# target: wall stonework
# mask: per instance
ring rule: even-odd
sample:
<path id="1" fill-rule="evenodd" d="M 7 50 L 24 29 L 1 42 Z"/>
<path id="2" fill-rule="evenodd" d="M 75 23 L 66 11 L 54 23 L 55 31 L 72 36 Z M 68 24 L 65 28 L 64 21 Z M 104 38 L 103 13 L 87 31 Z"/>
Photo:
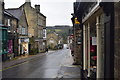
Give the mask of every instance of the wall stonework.
<path id="1" fill-rule="evenodd" d="M 82 52 L 81 43 L 79 43 L 78 38 L 80 38 L 81 34 L 80 35 L 81 30 L 79 25 L 77 24 L 75 24 L 74 27 L 74 42 L 73 40 L 74 48 L 74 58 L 73 56 L 74 60 L 74 63 L 77 64 L 81 64 L 82 58 L 82 53 L 81 50 Z"/>
<path id="2" fill-rule="evenodd" d="M 47 35 L 47 46 L 51 47 L 52 48 L 56 48 L 54 47 L 58 45 L 59 37 L 58 39 L 58 34 L 54 33 L 50 33 L 48 34 Z M 51 41 L 54 41 L 52 44 Z"/>
<path id="3" fill-rule="evenodd" d="M 24 8 L 27 19 L 28 24 L 29 28 L 28 33 L 32 35 L 29 35 L 29 37 L 35 36 L 34 37 L 38 38 L 38 36 L 39 36 L 43 37 L 38 33 L 40 32 L 44 29 L 40 27 L 46 27 L 46 17 L 42 15 L 41 14 L 41 13 L 36 11 L 36 9 L 31 6 L 30 2 L 26 2 L 21 8 Z"/>
<path id="4" fill-rule="evenodd" d="M 39 11 L 41 10 L 37 10 L 37 9 L 32 7 L 31 4 L 31 2 L 25 2 L 20 8 L 25 10 L 26 18 L 27 16 L 28 28 L 28 36 L 30 37 L 34 37 L 35 41 L 38 41 L 36 42 L 35 42 L 35 46 L 38 47 L 39 51 L 43 49 L 43 39 L 42 41 L 43 37 L 43 28 L 47 27 L 46 26 L 46 16 L 45 16 L 40 12 Z M 38 9 L 40 9 L 39 7 Z"/>
<path id="5" fill-rule="evenodd" d="M 16 57 L 18 54 L 18 37 L 16 32 L 18 25 L 18 19 L 14 18 L 14 17 L 6 15 L 5 13 L 4 16 L 4 25 L 8 25 L 8 18 L 10 21 L 10 25 L 9 30 L 12 32 L 8 33 L 8 38 L 9 40 L 13 40 L 13 52 Z"/>
<path id="6" fill-rule="evenodd" d="M 120 63 L 120 2 L 114 4 L 115 8 L 115 20 L 114 18 L 115 22 L 114 32 L 115 30 L 114 35 L 114 40 L 115 38 L 114 44 L 115 48 L 114 55 L 114 76 L 115 80 L 119 79 L 120 77 L 120 67 L 119 69 Z"/>
<path id="7" fill-rule="evenodd" d="M 2 2 L 0 0 L 0 24 L 2 24 L 2 12 L 3 14 L 2 6 Z"/>

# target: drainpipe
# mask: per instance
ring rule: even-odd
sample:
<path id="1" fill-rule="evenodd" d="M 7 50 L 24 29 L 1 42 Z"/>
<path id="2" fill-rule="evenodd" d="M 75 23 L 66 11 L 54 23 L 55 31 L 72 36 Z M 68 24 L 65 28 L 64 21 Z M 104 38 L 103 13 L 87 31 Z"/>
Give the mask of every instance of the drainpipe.
<path id="1" fill-rule="evenodd" d="M 100 25 L 101 27 L 100 20 L 100 16 L 97 16 L 96 18 L 96 22 L 97 36 L 97 79 L 102 78 L 103 78 L 102 73 L 103 69 L 102 68 L 103 64 L 102 66 L 103 62 L 102 61 L 103 57 L 102 59 L 101 46 L 101 30 Z"/>
<path id="2" fill-rule="evenodd" d="M 88 22 L 88 78 L 90 78 L 90 24 Z"/>
<path id="3" fill-rule="evenodd" d="M 86 27 L 87 26 L 83 25 L 83 45 L 84 43 L 83 48 L 83 55 L 84 59 L 83 57 L 84 61 L 83 70 L 86 70 L 87 68 L 87 35 L 86 31 L 87 33 Z"/>

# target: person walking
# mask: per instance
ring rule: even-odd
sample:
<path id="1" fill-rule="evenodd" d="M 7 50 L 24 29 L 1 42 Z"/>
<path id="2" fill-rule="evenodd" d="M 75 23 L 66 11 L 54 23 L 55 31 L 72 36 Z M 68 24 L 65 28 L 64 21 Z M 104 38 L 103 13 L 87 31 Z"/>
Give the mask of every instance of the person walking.
<path id="1" fill-rule="evenodd" d="M 48 48 L 46 48 L 46 52 L 48 52 Z"/>

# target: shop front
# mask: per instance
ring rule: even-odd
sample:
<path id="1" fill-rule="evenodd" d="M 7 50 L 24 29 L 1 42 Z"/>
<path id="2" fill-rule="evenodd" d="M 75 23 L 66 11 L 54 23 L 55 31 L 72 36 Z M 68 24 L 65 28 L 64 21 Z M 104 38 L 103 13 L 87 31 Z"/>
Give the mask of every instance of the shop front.
<path id="1" fill-rule="evenodd" d="M 8 50 L 8 58 L 11 59 L 16 56 L 18 55 L 16 49 L 17 51 L 17 40 L 16 42 L 17 38 L 17 35 L 11 31 L 9 29 L 8 31 L 8 42 L 7 40 L 8 44 L 7 46 Z"/>
<path id="2" fill-rule="evenodd" d="M 25 55 L 29 54 L 29 38 L 23 38 L 19 39 L 19 55 Z"/>
<path id="3" fill-rule="evenodd" d="M 8 60 L 7 59 L 7 55 L 8 51 L 6 50 L 8 50 L 7 45 L 8 35 L 7 31 L 8 27 L 6 26 L 0 25 L 0 55 L 2 55 L 2 61 Z"/>
<path id="4" fill-rule="evenodd" d="M 97 2 L 89 2 L 85 3 L 81 2 L 76 2 L 74 8 L 74 16 L 78 18 L 79 21 L 81 21 L 83 30 L 83 49 L 83 65 L 81 73 L 83 78 L 86 78 L 87 75 L 87 78 L 96 78 L 98 79 L 103 78 L 110 79 L 108 78 L 113 78 L 114 72 L 114 38 L 114 7 L 112 1 L 111 3 Z M 86 75 L 83 74 L 85 73 Z"/>
<path id="5" fill-rule="evenodd" d="M 82 36 L 83 42 L 82 40 L 83 46 L 82 44 L 83 50 L 82 48 L 83 54 L 83 60 L 82 58 L 83 62 L 83 66 L 82 68 L 84 72 L 82 73 L 86 75 L 87 75 L 88 78 L 104 78 L 104 38 L 105 40 L 104 35 L 104 17 L 105 15 L 102 9 L 100 8 L 99 3 L 100 2 L 96 3 L 95 2 L 91 3 L 81 3 L 83 2 L 79 3 L 79 9 L 75 10 L 75 18 L 76 16 L 81 23 L 82 25 L 82 30 L 83 34 Z M 78 4 L 77 2 L 75 5 L 75 9 L 78 5 Z"/>

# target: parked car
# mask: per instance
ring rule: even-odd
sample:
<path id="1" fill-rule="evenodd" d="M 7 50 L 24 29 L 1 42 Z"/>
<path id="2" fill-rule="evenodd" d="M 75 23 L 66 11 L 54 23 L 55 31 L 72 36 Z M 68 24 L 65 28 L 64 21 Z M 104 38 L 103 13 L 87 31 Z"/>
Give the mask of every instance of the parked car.
<path id="1" fill-rule="evenodd" d="M 58 49 L 63 49 L 63 44 L 58 44 Z"/>

